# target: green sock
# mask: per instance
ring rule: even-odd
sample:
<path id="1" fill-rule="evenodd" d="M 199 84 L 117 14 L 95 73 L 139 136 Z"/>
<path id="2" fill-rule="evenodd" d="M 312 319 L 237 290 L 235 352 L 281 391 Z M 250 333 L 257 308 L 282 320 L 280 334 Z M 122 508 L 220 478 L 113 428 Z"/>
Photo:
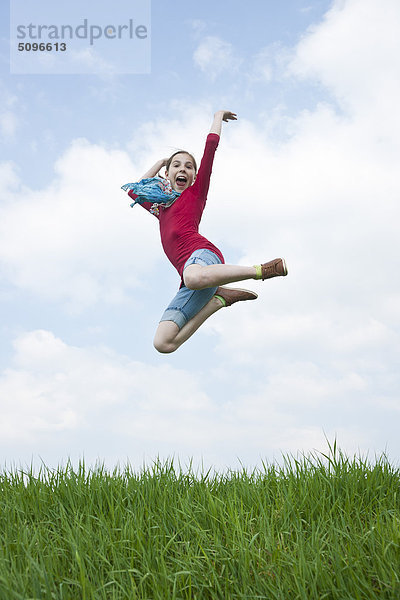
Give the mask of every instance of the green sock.
<path id="1" fill-rule="evenodd" d="M 262 279 L 262 269 L 261 264 L 257 265 L 254 265 L 254 267 L 256 270 L 256 280 Z"/>
<path id="2" fill-rule="evenodd" d="M 214 295 L 214 297 L 219 299 L 221 302 L 223 307 L 226 307 L 226 302 L 224 298 L 219 295 Z"/>

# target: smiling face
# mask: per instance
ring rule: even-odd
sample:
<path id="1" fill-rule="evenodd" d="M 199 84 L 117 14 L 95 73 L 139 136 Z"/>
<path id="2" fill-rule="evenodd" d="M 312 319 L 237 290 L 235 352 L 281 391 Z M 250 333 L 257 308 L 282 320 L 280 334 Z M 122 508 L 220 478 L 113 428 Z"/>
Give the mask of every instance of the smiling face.
<path id="1" fill-rule="evenodd" d="M 170 180 L 171 186 L 174 190 L 180 193 L 192 185 L 196 177 L 196 165 L 192 156 L 184 152 L 181 152 L 174 155 L 167 165 L 166 177 Z"/>

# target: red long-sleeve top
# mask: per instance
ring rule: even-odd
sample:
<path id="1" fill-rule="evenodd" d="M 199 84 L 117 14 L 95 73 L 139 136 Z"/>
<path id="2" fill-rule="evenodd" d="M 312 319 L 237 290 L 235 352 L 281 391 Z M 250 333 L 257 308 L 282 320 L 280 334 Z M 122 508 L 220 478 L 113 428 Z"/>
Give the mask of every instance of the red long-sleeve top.
<path id="1" fill-rule="evenodd" d="M 218 248 L 198 232 L 200 222 L 206 203 L 215 152 L 219 142 L 219 135 L 210 132 L 207 137 L 203 155 L 196 179 L 192 185 L 185 190 L 181 194 L 170 207 L 164 208 L 160 204 L 159 220 L 161 240 L 163 248 L 168 258 L 182 278 L 183 270 L 185 263 L 194 251 L 200 249 L 208 249 L 212 251 L 224 262 L 223 255 Z M 151 207 L 153 202 L 146 202 L 141 205 L 148 211 Z M 128 193 L 133 200 L 137 197 L 130 189 Z"/>

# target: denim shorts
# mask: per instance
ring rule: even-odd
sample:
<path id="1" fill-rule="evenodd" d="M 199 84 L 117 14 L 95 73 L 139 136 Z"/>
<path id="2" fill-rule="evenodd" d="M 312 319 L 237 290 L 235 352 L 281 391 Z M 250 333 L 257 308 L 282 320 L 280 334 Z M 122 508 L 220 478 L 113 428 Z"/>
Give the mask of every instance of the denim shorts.
<path id="1" fill-rule="evenodd" d="M 207 288 L 200 290 L 192 290 L 183 285 L 171 302 L 163 314 L 160 322 L 165 321 L 172 321 L 176 323 L 180 329 L 200 311 L 210 300 L 215 294 L 217 287 Z M 184 265 L 184 269 L 191 264 L 198 264 L 203 266 L 207 266 L 215 264 L 222 264 L 220 259 L 213 251 L 206 249 L 200 249 L 193 252 Z"/>

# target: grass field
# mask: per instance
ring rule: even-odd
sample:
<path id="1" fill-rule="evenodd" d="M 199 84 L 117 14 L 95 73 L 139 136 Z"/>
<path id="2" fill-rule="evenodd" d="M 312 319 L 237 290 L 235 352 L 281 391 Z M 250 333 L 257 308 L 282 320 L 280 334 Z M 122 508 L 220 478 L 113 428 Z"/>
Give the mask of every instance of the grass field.
<path id="1" fill-rule="evenodd" d="M 110 472 L 100 465 L 88 470 L 83 464 L 74 469 L 70 464 L 55 471 L 45 468 L 35 474 L 14 469 L 0 473 L 0 600 L 50 599 L 54 600 L 151 599 L 326 599 L 349 600 L 373 598 L 400 599 L 400 473 L 383 457 L 371 463 L 361 458 L 347 458 L 334 446 L 329 454 L 286 459 L 284 466 L 268 465 L 254 472 L 234 471 L 221 474 L 178 469 L 172 461 L 157 463 L 136 473 L 129 467 Z"/>

